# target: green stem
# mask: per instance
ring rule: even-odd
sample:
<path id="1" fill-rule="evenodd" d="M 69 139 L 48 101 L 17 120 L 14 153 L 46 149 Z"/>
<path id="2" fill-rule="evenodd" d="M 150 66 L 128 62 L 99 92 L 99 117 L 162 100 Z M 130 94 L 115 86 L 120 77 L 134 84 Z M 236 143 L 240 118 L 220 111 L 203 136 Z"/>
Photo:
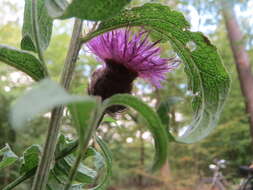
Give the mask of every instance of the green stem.
<path id="1" fill-rule="evenodd" d="M 41 48 L 39 40 L 39 30 L 38 23 L 37 6 L 37 0 L 32 0 L 31 10 L 32 24 L 33 31 L 36 47 L 36 48 L 39 58 L 41 61 L 44 67 L 44 72 L 45 76 L 49 76 L 46 64 L 45 63 L 45 62 L 42 49 Z"/>
<path id="2" fill-rule="evenodd" d="M 32 190 L 44 190 L 47 184 L 50 167 L 50 166 L 52 162 L 55 150 L 61 121 L 63 110 L 63 106 L 56 108 L 52 111 L 52 114 L 51 119 L 47 135 L 46 142 L 44 147 L 42 156 L 39 163 L 33 183 L 32 188 Z M 82 27 L 82 22 L 80 19 L 76 19 L 75 22 L 72 36 L 68 52 L 65 62 L 64 68 L 61 79 L 61 84 L 67 91 L 69 88 L 78 55 L 81 45 L 79 38 L 80 39 Z"/>
<path id="3" fill-rule="evenodd" d="M 74 164 L 71 169 L 69 176 L 69 178 L 68 182 L 65 187 L 64 190 L 69 190 L 69 189 L 71 186 L 73 180 L 74 180 L 76 172 L 82 159 L 82 154 L 79 153 Z"/>
<path id="4" fill-rule="evenodd" d="M 80 163 L 83 157 L 87 150 L 88 146 L 89 143 L 93 135 L 93 134 L 98 126 L 99 126 L 102 121 L 105 114 L 100 112 L 100 108 L 98 108 L 93 116 L 92 121 L 89 128 L 88 127 L 88 132 L 86 129 L 84 136 L 85 134 L 84 140 L 83 142 L 79 142 L 79 150 L 78 155 L 74 164 L 71 169 L 69 176 L 69 178 L 68 182 L 65 187 L 64 190 L 69 190 L 74 179 Z"/>

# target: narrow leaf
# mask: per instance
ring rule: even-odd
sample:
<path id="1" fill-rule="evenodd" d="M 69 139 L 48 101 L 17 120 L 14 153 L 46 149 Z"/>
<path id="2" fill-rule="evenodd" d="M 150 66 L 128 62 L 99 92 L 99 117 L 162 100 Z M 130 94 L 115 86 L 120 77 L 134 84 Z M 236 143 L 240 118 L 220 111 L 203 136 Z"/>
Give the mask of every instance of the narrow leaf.
<path id="1" fill-rule="evenodd" d="M 31 77 L 36 81 L 45 78 L 44 69 L 44 68 L 40 61 L 33 55 L 25 51 L 22 51 L 15 48 L 3 45 L 0 45 L 0 61 L 1 61 L 9 65 L 14 67 L 30 76 Z"/>
<path id="2" fill-rule="evenodd" d="M 127 4 L 131 1 L 129 0 L 74 0 L 70 3 L 69 4 L 67 0 L 57 1 L 59 0 L 46 0 L 46 5 L 48 9 L 49 14 L 54 18 L 66 19 L 67 18 L 76 17 L 81 19 L 90 20 L 96 21 L 103 20 L 116 14 Z"/>
<path id="3" fill-rule="evenodd" d="M 44 50 L 48 47 L 51 38 L 53 22 L 52 18 L 49 16 L 47 10 L 45 6 L 45 0 L 37 0 L 37 16 L 38 18 L 39 42 L 43 51 Z M 32 0 L 25 0 L 24 20 L 23 24 L 22 33 L 21 47 L 22 49 L 36 52 L 35 38 L 34 36 L 32 19 L 31 14 L 32 8 L 31 3 L 32 5 Z"/>
<path id="4" fill-rule="evenodd" d="M 96 136 L 96 140 L 100 147 L 103 153 L 105 159 L 106 167 L 106 173 L 102 181 L 97 186 L 90 189 L 88 190 L 101 190 L 106 189 L 106 187 L 112 174 L 112 154 L 107 145 L 102 139 Z"/>
<path id="5" fill-rule="evenodd" d="M 26 94 L 19 98 L 11 109 L 10 119 L 12 124 L 15 128 L 19 128 L 23 126 L 27 120 L 31 119 L 38 115 L 46 112 L 52 109 L 57 106 L 70 104 L 76 102 L 90 102 L 88 101 L 94 102 L 94 98 L 88 97 L 76 96 L 68 94 L 65 90 L 56 83 L 48 79 L 44 79 L 46 80 L 41 81 L 38 85 L 27 92 Z"/>
<path id="6" fill-rule="evenodd" d="M 0 157 L 2 157 L 2 160 L 0 162 L 0 170 L 11 165 L 19 159 L 17 155 L 13 152 L 8 144 L 6 144 L 5 147 L 3 147 L 0 151 Z"/>
<path id="7" fill-rule="evenodd" d="M 121 105 L 133 108 L 135 110 L 144 118 L 148 125 L 148 128 L 152 134 L 154 138 L 156 151 L 154 163 L 152 169 L 154 170 L 158 169 L 163 166 L 167 158 L 168 148 L 167 133 L 161 122 L 157 113 L 152 110 L 149 106 L 137 98 L 133 96 L 126 94 L 117 94 L 119 95 L 115 95 L 108 99 L 104 101 L 104 107 L 107 108 L 113 105 Z"/>
<path id="8" fill-rule="evenodd" d="M 99 25 L 98 29 L 86 37 L 82 42 L 86 42 L 96 36 L 108 31 L 122 27 L 135 26 L 140 26 L 160 34 L 161 40 L 170 42 L 172 46 L 185 65 L 185 70 L 189 83 L 189 89 L 194 93 L 192 106 L 194 112 L 192 121 L 184 135 L 177 137 L 177 142 L 192 143 L 202 139 L 208 135 L 216 126 L 221 112 L 228 94 L 230 85 L 230 78 L 223 64 L 215 46 L 200 32 L 192 32 L 188 30 L 189 24 L 181 13 L 170 9 L 169 7 L 159 4 L 149 3 L 141 7 L 137 7 L 130 10 L 125 10 L 120 14 L 111 19 L 106 20 Z"/>

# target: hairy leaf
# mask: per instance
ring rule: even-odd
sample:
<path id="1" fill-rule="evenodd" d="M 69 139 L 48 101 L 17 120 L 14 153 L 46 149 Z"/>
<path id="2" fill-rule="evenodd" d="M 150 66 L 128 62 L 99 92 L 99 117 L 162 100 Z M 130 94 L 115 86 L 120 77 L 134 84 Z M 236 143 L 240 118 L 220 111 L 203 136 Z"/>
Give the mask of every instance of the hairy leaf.
<path id="1" fill-rule="evenodd" d="M 31 77 L 35 80 L 40 80 L 44 78 L 45 76 L 44 72 L 44 68 L 41 62 L 33 55 L 28 52 L 24 51 L 11 47 L 3 45 L 0 45 L 0 61 L 1 61 L 9 65 L 14 67 L 30 76 Z"/>
<path id="2" fill-rule="evenodd" d="M 94 102 L 94 98 L 90 97 L 75 96 L 69 94 L 61 87 L 56 83 L 48 79 L 44 79 L 46 80 L 41 81 L 38 85 L 27 92 L 26 94 L 19 98 L 11 109 L 10 119 L 12 124 L 15 128 L 19 128 L 23 126 L 27 120 L 31 119 L 38 115 L 46 112 L 52 109 L 57 106 L 80 102 Z"/>
<path id="3" fill-rule="evenodd" d="M 215 46 L 200 32 L 192 32 L 188 30 L 189 24 L 181 13 L 170 9 L 169 7 L 159 4 L 153 4 L 149 3 L 141 7 L 137 7 L 130 10 L 126 10 L 116 16 L 101 23 L 97 30 L 86 37 L 82 42 L 86 42 L 96 36 L 108 31 L 122 27 L 135 26 L 141 26 L 149 30 L 154 31 L 161 36 L 161 40 L 170 42 L 172 46 L 184 63 L 189 85 L 189 90 L 192 90 L 194 96 L 192 105 L 194 113 L 192 121 L 184 135 L 177 137 L 177 142 L 192 143 L 202 139 L 208 135 L 216 126 L 225 101 L 227 97 L 230 85 L 230 78 L 223 64 Z"/>
<path id="4" fill-rule="evenodd" d="M 157 113 L 153 111 L 150 107 L 136 97 L 126 94 L 117 94 L 119 95 L 115 95 L 108 99 L 104 101 L 104 105 L 106 109 L 107 108 L 113 105 L 121 105 L 133 108 L 135 110 L 144 118 L 148 125 L 148 127 L 154 138 L 156 151 L 155 157 L 154 164 L 152 169 L 154 170 L 158 169 L 163 166 L 163 165 L 167 158 L 168 148 L 168 142 L 167 137 L 168 139 L 167 133 L 161 122 Z"/>
<path id="5" fill-rule="evenodd" d="M 130 2 L 130 0 L 74 0 L 70 3 L 69 4 L 67 0 L 57 1 L 59 0 L 46 0 L 46 5 L 48 9 L 49 14 L 54 18 L 66 19 L 67 18 L 76 17 L 81 19 L 99 21 L 99 20 L 103 20 L 114 15 L 120 11 L 126 4 Z"/>
<path id="6" fill-rule="evenodd" d="M 37 10 L 38 26 L 39 42 L 41 46 L 42 50 L 44 50 L 48 47 L 51 37 L 53 24 L 53 20 L 52 19 L 48 14 L 47 10 L 45 6 L 45 0 L 37 0 Z M 31 15 L 32 7 L 32 0 L 25 0 L 24 20 L 23 25 L 22 32 L 21 49 L 37 52 L 35 43 L 35 39 L 33 29 L 33 24 Z"/>
<path id="7" fill-rule="evenodd" d="M 13 152 L 8 144 L 6 144 L 5 147 L 4 146 L 1 150 L 0 148 L 0 157 L 2 157 L 2 160 L 0 162 L 0 170 L 11 165 L 19 159 L 17 155 Z"/>
<path id="8" fill-rule="evenodd" d="M 22 164 L 20 169 L 20 173 L 22 174 L 27 172 L 29 171 L 38 165 L 40 155 L 41 151 L 41 147 L 38 145 L 32 145 L 26 149 L 23 154 L 22 160 Z"/>

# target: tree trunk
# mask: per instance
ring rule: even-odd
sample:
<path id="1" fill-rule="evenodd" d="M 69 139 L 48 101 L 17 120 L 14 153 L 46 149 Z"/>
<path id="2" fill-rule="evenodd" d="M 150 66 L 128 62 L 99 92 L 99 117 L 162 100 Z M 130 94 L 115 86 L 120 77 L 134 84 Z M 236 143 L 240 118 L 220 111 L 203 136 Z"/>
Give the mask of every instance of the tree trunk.
<path id="1" fill-rule="evenodd" d="M 222 1 L 222 11 L 226 26 L 228 36 L 233 54 L 235 61 L 239 79 L 242 93 L 244 95 L 245 101 L 246 112 L 249 118 L 250 130 L 251 137 L 252 139 L 252 144 L 253 142 L 253 77 L 250 64 L 249 57 L 246 50 L 245 51 L 245 46 L 243 40 L 243 35 L 240 29 L 240 27 L 236 19 L 236 16 L 233 7 L 232 3 L 226 0 Z"/>

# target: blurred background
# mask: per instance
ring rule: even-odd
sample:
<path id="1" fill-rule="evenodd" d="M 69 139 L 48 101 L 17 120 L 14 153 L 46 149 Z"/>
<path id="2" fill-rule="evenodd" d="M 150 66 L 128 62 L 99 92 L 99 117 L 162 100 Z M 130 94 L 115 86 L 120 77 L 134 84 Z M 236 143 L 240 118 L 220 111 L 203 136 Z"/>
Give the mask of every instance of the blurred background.
<path id="1" fill-rule="evenodd" d="M 218 0 L 154 0 L 151 2 L 160 2 L 182 12 L 191 24 L 191 31 L 200 31 L 207 35 L 213 44 L 217 47 L 222 59 L 232 78 L 232 83 L 230 95 L 220 119 L 218 126 L 212 134 L 200 142 L 190 145 L 171 143 L 169 147 L 169 159 L 162 169 L 154 175 L 146 171 L 151 165 L 154 151 L 152 137 L 143 124 L 139 124 L 137 114 L 128 111 L 114 121 L 104 122 L 97 132 L 108 142 L 113 154 L 113 176 L 108 190 L 136 190 L 140 189 L 153 190 L 193 190 L 200 178 L 212 176 L 212 172 L 208 166 L 216 159 L 223 159 L 228 161 L 227 167 L 222 172 L 230 184 L 239 184 L 239 178 L 237 170 L 240 165 L 249 165 L 252 161 L 252 137 L 250 131 L 251 125 L 253 130 L 253 126 L 248 119 L 250 113 L 246 113 L 245 99 L 246 95 L 241 87 L 242 79 L 238 75 L 236 67 L 237 60 L 233 58 L 235 54 L 232 50 L 227 33 L 234 29 L 225 24 L 227 20 Z M 25 90 L 29 89 L 34 82 L 21 72 L 0 62 L 0 148 L 9 143 L 16 154 L 21 155 L 24 150 L 32 144 L 43 144 L 45 137 L 50 116 L 50 112 L 34 120 L 22 132 L 14 131 L 7 120 L 10 106 L 17 97 L 23 94 Z M 168 74 L 167 80 L 163 85 L 163 89 L 156 89 L 148 84 L 141 80 L 135 82 L 134 93 L 155 108 L 164 100 L 169 100 L 169 124 L 173 133 L 181 135 L 192 117 L 191 102 L 192 94 L 187 89 L 187 81 L 182 64 L 178 69 Z M 0 13 L 0 43 L 19 48 L 20 46 L 24 1 L 16 0 L 1 0 Z M 54 80 L 58 80 L 62 70 L 72 30 L 73 20 L 60 21 L 56 20 L 54 24 L 53 35 L 50 46 L 45 54 L 49 70 Z M 235 13 L 229 19 L 236 19 L 239 27 L 234 28 L 243 34 L 243 51 L 253 61 L 253 0 L 238 0 L 233 2 L 231 10 Z M 83 48 L 79 57 L 74 78 L 70 92 L 77 94 L 87 94 L 87 84 L 92 71 L 101 64 Z M 0 188 L 19 176 L 18 166 L 11 166 L 0 172 Z M 71 138 L 76 138 L 75 131 L 66 120 L 61 128 L 61 132 Z M 175 55 L 169 44 L 161 44 L 163 51 L 163 57 L 171 57 Z M 152 1 L 144 0 L 133 0 L 129 7 L 137 6 Z M 31 182 L 29 180 L 15 188 L 19 190 L 26 190 Z M 89 29 L 90 23 L 85 23 L 85 29 Z"/>

